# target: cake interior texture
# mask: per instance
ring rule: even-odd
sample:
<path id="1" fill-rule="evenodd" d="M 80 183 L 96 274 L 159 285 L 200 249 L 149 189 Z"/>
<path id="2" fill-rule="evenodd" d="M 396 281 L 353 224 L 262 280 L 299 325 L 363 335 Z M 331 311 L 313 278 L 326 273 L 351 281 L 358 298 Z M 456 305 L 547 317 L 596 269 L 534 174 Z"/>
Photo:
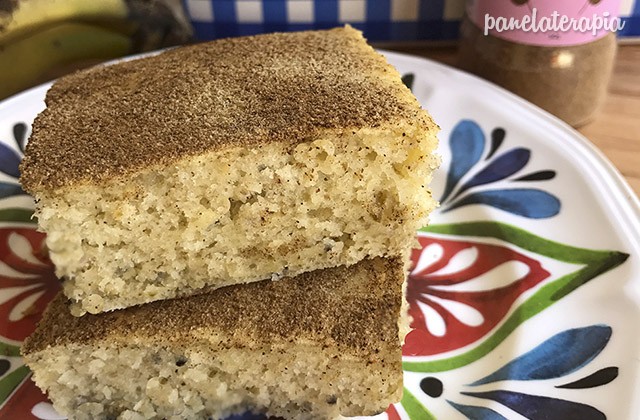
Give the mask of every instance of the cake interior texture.
<path id="1" fill-rule="evenodd" d="M 352 266 L 315 271 L 277 282 L 266 281 L 218 289 L 206 294 L 158 302 L 104 314 L 75 317 L 69 314 L 68 301 L 61 293 L 51 304 L 36 331 L 24 344 L 22 352 L 37 385 L 47 393 L 58 411 L 75 419 L 179 419 L 220 418 L 247 410 L 290 419 L 326 419 L 379 413 L 402 397 L 402 384 L 400 316 L 404 275 L 403 262 L 399 259 L 375 258 Z"/>
<path id="2" fill-rule="evenodd" d="M 314 269 L 354 264 L 366 257 L 405 254 L 414 243 L 415 231 L 428 223 L 428 213 L 436 206 L 427 186 L 439 161 L 434 155 L 437 127 L 402 82 L 399 73 L 368 45 L 359 32 L 347 27 L 328 31 L 279 34 L 225 40 L 169 51 L 157 56 L 77 73 L 56 83 L 47 95 L 47 108 L 36 120 L 21 169 L 23 187 L 36 197 L 39 227 L 47 233 L 47 245 L 59 276 L 66 278 L 64 289 L 74 314 L 97 313 L 235 284 L 291 276 Z"/>
<path id="3" fill-rule="evenodd" d="M 413 243 L 416 230 L 427 224 L 427 217 L 434 204 L 427 189 L 432 164 L 418 141 L 408 142 L 398 132 L 370 133 L 361 131 L 347 139 L 325 139 L 297 145 L 291 152 L 281 145 L 267 145 L 257 149 L 240 148 L 190 159 L 162 169 L 144 171 L 123 181 L 104 186 L 81 186 L 55 197 L 41 199 L 38 219 L 41 227 L 48 233 L 47 244 L 58 275 L 68 277 L 64 285 L 66 294 L 76 302 L 75 308 L 93 313 L 186 294 L 208 286 L 218 287 L 261 279 L 276 279 L 283 275 L 291 276 L 313 269 L 354 263 L 368 256 L 404 254 Z"/>

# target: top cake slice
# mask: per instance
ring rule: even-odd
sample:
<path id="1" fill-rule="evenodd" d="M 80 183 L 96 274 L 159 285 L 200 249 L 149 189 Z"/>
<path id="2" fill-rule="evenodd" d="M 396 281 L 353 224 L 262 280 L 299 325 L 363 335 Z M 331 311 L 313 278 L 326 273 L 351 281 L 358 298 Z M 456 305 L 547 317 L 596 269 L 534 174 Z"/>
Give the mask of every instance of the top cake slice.
<path id="1" fill-rule="evenodd" d="M 58 275 L 68 278 L 63 287 L 75 314 L 100 312 L 156 300 L 197 293 L 205 289 L 301 273 L 315 269 L 354 264 L 366 257 L 404 254 L 413 244 L 415 230 L 423 226 L 435 204 L 427 187 L 438 160 L 434 156 L 437 127 L 402 82 L 397 71 L 365 42 L 361 33 L 347 26 L 333 30 L 274 34 L 228 39 L 171 50 L 155 56 L 91 69 L 59 79 L 46 95 L 47 108 L 36 118 L 21 170 L 21 184 L 36 198 L 39 227 L 48 234 L 47 244 Z"/>

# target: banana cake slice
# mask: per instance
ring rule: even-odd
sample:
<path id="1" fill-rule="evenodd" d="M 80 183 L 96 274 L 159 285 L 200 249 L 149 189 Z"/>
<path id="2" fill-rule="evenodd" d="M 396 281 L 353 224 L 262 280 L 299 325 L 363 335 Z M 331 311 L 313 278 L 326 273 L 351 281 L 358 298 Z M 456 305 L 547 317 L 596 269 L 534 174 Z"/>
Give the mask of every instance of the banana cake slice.
<path id="1" fill-rule="evenodd" d="M 315 269 L 354 264 L 366 257 L 405 254 L 414 242 L 415 230 L 425 225 L 435 203 L 427 187 L 438 160 L 433 156 L 438 128 L 402 81 L 398 72 L 367 44 L 360 32 L 348 26 L 331 30 L 273 34 L 227 39 L 170 50 L 158 55 L 78 72 L 57 81 L 46 95 L 47 108 L 36 118 L 21 170 L 22 187 L 36 197 L 38 225 L 47 233 L 47 245 L 58 276 L 67 278 L 63 287 L 74 314 L 97 313 L 152 301 L 198 293 L 210 288 L 294 275 Z"/>
<path id="2" fill-rule="evenodd" d="M 157 302 L 102 314 L 74 317 L 69 312 L 67 299 L 61 294 L 51 303 L 36 331 L 24 344 L 22 353 L 37 385 L 46 392 L 59 412 L 77 419 L 132 419 L 155 418 L 176 419 L 219 418 L 246 410 L 294 419 L 328 419 L 340 416 L 371 415 L 385 410 L 390 403 L 399 402 L 402 393 L 401 341 L 404 327 L 401 316 L 404 268 L 402 259 L 375 258 L 354 265 L 310 272 L 276 282 L 268 280 L 218 289 L 206 294 Z"/>

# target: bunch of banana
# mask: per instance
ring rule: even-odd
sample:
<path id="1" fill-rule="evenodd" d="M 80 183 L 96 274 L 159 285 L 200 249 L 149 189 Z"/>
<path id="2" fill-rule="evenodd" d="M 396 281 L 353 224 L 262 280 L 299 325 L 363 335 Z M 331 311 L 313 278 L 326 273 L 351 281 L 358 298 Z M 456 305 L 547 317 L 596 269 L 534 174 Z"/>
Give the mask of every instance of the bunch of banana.
<path id="1" fill-rule="evenodd" d="M 130 54 L 188 42 L 192 39 L 192 30 L 185 16 L 180 0 L 0 0 L 0 99 L 78 68 Z"/>

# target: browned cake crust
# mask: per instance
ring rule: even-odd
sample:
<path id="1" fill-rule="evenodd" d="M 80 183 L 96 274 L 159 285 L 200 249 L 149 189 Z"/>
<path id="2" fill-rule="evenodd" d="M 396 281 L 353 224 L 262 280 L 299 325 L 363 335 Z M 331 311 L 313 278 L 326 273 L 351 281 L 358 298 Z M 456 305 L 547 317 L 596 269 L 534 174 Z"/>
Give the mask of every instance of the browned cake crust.
<path id="1" fill-rule="evenodd" d="M 394 71 L 382 56 L 369 47 L 359 31 L 347 26 L 326 31 L 282 33 L 227 39 L 171 50 L 156 56 L 83 71 L 62 78 L 55 83 L 46 96 L 47 109 L 36 118 L 21 170 L 21 183 L 31 193 L 84 182 L 96 183 L 153 165 L 168 164 L 178 159 L 229 146 L 258 146 L 267 142 L 289 142 L 294 144 L 312 139 L 322 130 L 349 130 L 407 119 L 431 129 L 436 126 L 398 78 L 387 77 Z"/>
<path id="2" fill-rule="evenodd" d="M 62 346 L 76 343 L 87 344 L 109 340 L 110 345 L 152 342 L 183 345 L 205 335 L 212 348 L 249 348 L 277 343 L 309 342 L 321 345 L 336 346 L 355 355 L 375 358 L 376 354 L 394 344 L 399 348 L 397 323 L 402 306 L 397 293 L 404 279 L 404 271 L 401 259 L 377 259 L 365 260 L 353 266 L 321 270 L 278 281 L 267 281 L 223 288 L 202 295 L 157 302 L 103 314 L 74 317 L 70 314 L 66 298 L 60 293 L 50 305 L 37 329 L 23 344 L 22 353 L 26 355 L 43 350 L 50 346 Z"/>

